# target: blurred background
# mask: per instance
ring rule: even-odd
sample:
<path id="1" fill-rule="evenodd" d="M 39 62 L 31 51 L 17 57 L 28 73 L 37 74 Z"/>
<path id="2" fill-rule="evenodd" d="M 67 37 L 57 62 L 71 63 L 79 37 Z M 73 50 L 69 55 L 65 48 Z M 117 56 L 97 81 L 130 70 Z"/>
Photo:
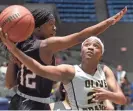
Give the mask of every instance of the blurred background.
<path id="1" fill-rule="evenodd" d="M 32 10 L 38 8 L 45 8 L 50 11 L 55 15 L 57 22 L 57 36 L 61 36 L 77 32 L 89 26 L 91 26 L 99 22 L 104 20 L 120 11 L 120 10 L 126 6 L 128 7 L 128 11 L 124 17 L 120 20 L 120 22 L 110 28 L 102 34 L 98 36 L 104 42 L 105 46 L 105 52 L 101 62 L 107 65 L 113 70 L 118 82 L 122 88 L 123 91 L 129 100 L 129 104 L 125 106 L 115 106 L 121 109 L 122 108 L 127 109 L 125 110 L 132 109 L 133 109 L 133 104 L 132 106 L 133 100 L 133 0 L 0 0 L 0 11 L 1 11 L 5 8 L 10 5 L 17 4 L 23 5 L 29 9 L 30 10 Z M 8 106 L 7 102 L 9 102 L 8 100 L 14 93 L 14 91 L 10 91 L 5 88 L 4 85 L 4 79 L 6 71 L 6 69 L 8 65 L 8 57 L 9 53 L 7 52 L 3 46 L 1 46 L 0 51 L 0 65 L 1 63 L 0 72 L 0 104 L 4 104 L 2 108 L 4 107 L 6 109 Z M 75 46 L 69 49 L 56 54 L 56 60 L 57 64 L 65 63 L 72 64 L 80 64 L 80 45 Z"/>

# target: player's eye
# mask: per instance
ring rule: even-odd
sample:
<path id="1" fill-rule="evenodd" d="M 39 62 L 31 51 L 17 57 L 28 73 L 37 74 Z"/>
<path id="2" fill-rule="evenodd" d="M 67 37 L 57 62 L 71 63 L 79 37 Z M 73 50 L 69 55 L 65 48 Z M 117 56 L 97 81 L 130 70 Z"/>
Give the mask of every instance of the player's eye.
<path id="1" fill-rule="evenodd" d="M 99 48 L 101 47 L 97 44 L 94 44 L 94 47 Z"/>
<path id="2" fill-rule="evenodd" d="M 84 46 L 87 46 L 85 47 L 92 45 L 89 43 L 85 43 Z"/>

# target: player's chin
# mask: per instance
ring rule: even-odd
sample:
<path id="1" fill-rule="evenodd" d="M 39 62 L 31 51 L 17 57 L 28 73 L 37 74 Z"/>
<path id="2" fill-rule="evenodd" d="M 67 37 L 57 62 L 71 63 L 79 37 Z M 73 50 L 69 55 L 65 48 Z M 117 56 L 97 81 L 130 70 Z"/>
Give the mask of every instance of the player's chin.
<path id="1" fill-rule="evenodd" d="M 55 36 L 57 34 L 50 34 L 51 37 Z"/>
<path id="2" fill-rule="evenodd" d="M 93 56 L 92 55 L 88 55 L 87 54 L 86 59 L 90 60 L 88 59 L 93 59 Z"/>

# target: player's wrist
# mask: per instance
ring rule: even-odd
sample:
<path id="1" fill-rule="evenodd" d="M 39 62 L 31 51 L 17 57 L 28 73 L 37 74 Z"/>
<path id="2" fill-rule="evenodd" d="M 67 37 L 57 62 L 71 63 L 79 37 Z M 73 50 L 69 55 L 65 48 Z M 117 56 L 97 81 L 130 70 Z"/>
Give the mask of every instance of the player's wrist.
<path id="1" fill-rule="evenodd" d="M 111 18 L 108 18 L 106 22 L 108 23 L 106 24 L 114 25 L 115 24 L 115 20 L 112 16 Z"/>
<path id="2" fill-rule="evenodd" d="M 114 93 L 110 91 L 108 91 L 107 94 L 107 98 L 108 100 L 112 100 L 112 95 L 113 97 Z"/>
<path id="3" fill-rule="evenodd" d="M 7 48 L 14 54 L 15 52 L 16 54 L 17 49 L 15 45 L 14 44 L 10 47 Z"/>

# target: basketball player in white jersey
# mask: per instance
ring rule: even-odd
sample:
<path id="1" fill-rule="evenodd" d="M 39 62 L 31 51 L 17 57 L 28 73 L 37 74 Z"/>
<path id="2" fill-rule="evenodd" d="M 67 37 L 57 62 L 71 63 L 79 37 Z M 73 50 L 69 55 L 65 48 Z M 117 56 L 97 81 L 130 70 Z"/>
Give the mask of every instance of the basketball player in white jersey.
<path id="1" fill-rule="evenodd" d="M 66 64 L 55 66 L 44 66 L 42 65 L 38 62 L 30 57 L 26 55 L 18 49 L 15 46 L 12 42 L 7 39 L 7 36 L 3 36 L 1 31 L 0 36 L 2 40 L 9 50 L 27 67 L 31 70 L 38 75 L 51 80 L 58 81 L 62 81 L 63 83 L 69 99 L 72 110 L 105 110 L 106 105 L 104 101 L 109 100 L 114 103 L 122 105 L 126 103 L 126 99 L 119 86 L 117 83 L 113 73 L 110 68 L 104 65 L 99 64 L 99 62 L 104 52 L 104 46 L 100 39 L 96 37 L 90 37 L 83 42 L 82 45 L 81 50 L 81 54 L 82 60 L 80 65 L 66 65 Z"/>

